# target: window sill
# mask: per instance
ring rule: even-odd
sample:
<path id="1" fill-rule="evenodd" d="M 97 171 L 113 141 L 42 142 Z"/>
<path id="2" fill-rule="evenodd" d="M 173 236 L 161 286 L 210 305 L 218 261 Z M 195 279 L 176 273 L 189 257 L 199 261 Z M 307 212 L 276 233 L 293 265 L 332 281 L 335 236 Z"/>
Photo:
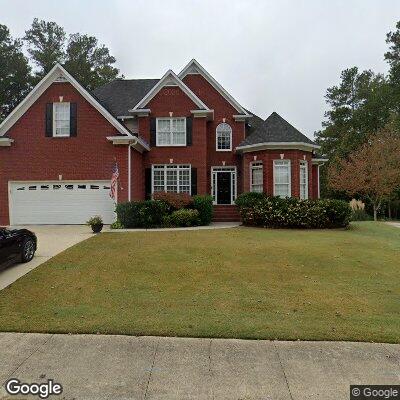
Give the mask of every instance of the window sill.
<path id="1" fill-rule="evenodd" d="M 216 149 L 217 152 L 232 152 L 232 149 Z"/>

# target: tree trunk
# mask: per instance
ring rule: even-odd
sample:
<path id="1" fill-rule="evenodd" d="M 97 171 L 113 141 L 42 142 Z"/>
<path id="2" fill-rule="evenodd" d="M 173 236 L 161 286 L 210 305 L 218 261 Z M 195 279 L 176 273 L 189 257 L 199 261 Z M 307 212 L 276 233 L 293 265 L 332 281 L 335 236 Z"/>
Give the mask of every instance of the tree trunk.
<path id="1" fill-rule="evenodd" d="M 374 202 L 373 206 L 374 216 L 374 221 L 377 221 L 377 212 L 378 208 L 376 204 Z"/>
<path id="2" fill-rule="evenodd" d="M 390 221 L 392 218 L 392 212 L 391 205 L 391 201 L 389 201 L 388 204 L 388 217 Z"/>

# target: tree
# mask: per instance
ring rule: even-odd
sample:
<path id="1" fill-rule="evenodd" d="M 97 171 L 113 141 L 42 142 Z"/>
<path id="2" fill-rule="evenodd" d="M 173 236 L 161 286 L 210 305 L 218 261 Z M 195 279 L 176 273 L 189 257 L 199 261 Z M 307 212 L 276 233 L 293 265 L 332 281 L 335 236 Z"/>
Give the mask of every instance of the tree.
<path id="1" fill-rule="evenodd" d="M 70 35 L 69 42 L 66 51 L 66 58 L 65 67 L 76 79 L 85 85 L 88 89 L 92 90 L 97 87 L 109 82 L 118 76 L 119 70 L 112 65 L 117 61 L 114 57 L 110 55 L 108 48 L 103 45 L 99 46 L 96 37 L 77 34 Z"/>
<path id="2" fill-rule="evenodd" d="M 389 75 L 388 79 L 391 91 L 392 103 L 394 114 L 394 118 L 398 127 L 400 127 L 400 20 L 396 25 L 396 32 L 390 32 L 387 34 L 386 43 L 389 44 L 389 51 L 385 53 L 385 58 L 388 62 L 390 67 L 389 71 Z"/>
<path id="3" fill-rule="evenodd" d="M 343 159 L 332 165 L 330 165 L 328 173 L 328 180 L 329 184 L 334 190 L 343 191 L 352 196 L 357 195 L 363 196 L 372 203 L 374 211 L 374 220 L 377 221 L 377 214 L 384 200 L 389 200 L 391 195 L 400 187 L 400 137 L 398 133 L 391 129 L 387 128 L 371 135 L 368 139 L 360 148 L 351 153 L 347 159 Z"/>
<path id="4" fill-rule="evenodd" d="M 338 157 L 343 158 L 366 141 L 369 134 L 383 128 L 390 119 L 390 92 L 387 80 L 383 75 L 374 73 L 369 70 L 361 72 L 355 67 L 342 71 L 340 84 L 327 89 L 326 102 L 330 105 L 330 109 L 325 114 L 327 120 L 323 122 L 323 130 L 316 133 L 316 140 L 322 147 L 321 151 L 330 158 Z"/>
<path id="5" fill-rule="evenodd" d="M 65 59 L 65 47 L 66 35 L 64 29 L 54 22 L 48 22 L 35 18 L 30 29 L 25 32 L 25 37 L 22 39 L 26 42 L 28 52 L 38 68 L 36 72 L 36 81 L 40 80 L 43 77 L 50 71 L 57 62 L 63 63 Z"/>
<path id="6" fill-rule="evenodd" d="M 25 56 L 22 51 L 22 44 L 20 40 L 13 39 L 10 34 L 9 29 L 4 25 L 0 25 L 0 122 L 7 116 L 26 95 L 31 86 L 31 69 Z"/>

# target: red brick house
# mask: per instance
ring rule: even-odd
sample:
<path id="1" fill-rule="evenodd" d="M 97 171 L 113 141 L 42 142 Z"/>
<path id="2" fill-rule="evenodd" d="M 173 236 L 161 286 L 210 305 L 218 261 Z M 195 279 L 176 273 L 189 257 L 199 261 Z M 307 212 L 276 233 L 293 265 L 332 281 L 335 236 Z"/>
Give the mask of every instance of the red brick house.
<path id="1" fill-rule="evenodd" d="M 228 212 L 238 194 L 248 191 L 262 191 L 272 195 L 318 198 L 319 194 L 319 165 L 325 161 L 315 155 L 318 146 L 274 112 L 265 121 L 245 109 L 196 61 L 192 60 L 177 76 L 171 69 L 160 79 L 116 80 L 90 93 L 83 87 L 60 65 L 56 65 L 8 117 L 0 124 L 0 225 L 15 224 L 82 224 L 92 215 L 101 214 L 107 224 L 114 220 L 114 204 L 109 195 L 111 171 L 116 161 L 120 173 L 117 194 L 117 202 L 149 198 L 156 191 L 186 192 L 192 194 L 213 194 L 215 206 L 220 206 L 219 214 Z"/>

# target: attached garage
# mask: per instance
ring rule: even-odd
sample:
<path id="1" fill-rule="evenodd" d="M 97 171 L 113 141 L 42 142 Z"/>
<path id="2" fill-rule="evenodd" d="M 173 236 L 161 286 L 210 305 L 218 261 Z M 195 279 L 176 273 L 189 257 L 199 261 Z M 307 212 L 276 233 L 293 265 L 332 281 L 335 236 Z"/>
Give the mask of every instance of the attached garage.
<path id="1" fill-rule="evenodd" d="M 68 181 L 56 181 L 52 182 L 44 181 L 38 182 L 9 182 L 10 225 L 48 224 L 85 224 L 90 217 L 96 215 L 100 215 L 103 219 L 104 223 L 109 224 L 115 220 L 115 215 L 114 211 L 115 207 L 113 200 L 109 197 L 110 185 L 110 181 L 88 181 L 84 182 Z"/>

